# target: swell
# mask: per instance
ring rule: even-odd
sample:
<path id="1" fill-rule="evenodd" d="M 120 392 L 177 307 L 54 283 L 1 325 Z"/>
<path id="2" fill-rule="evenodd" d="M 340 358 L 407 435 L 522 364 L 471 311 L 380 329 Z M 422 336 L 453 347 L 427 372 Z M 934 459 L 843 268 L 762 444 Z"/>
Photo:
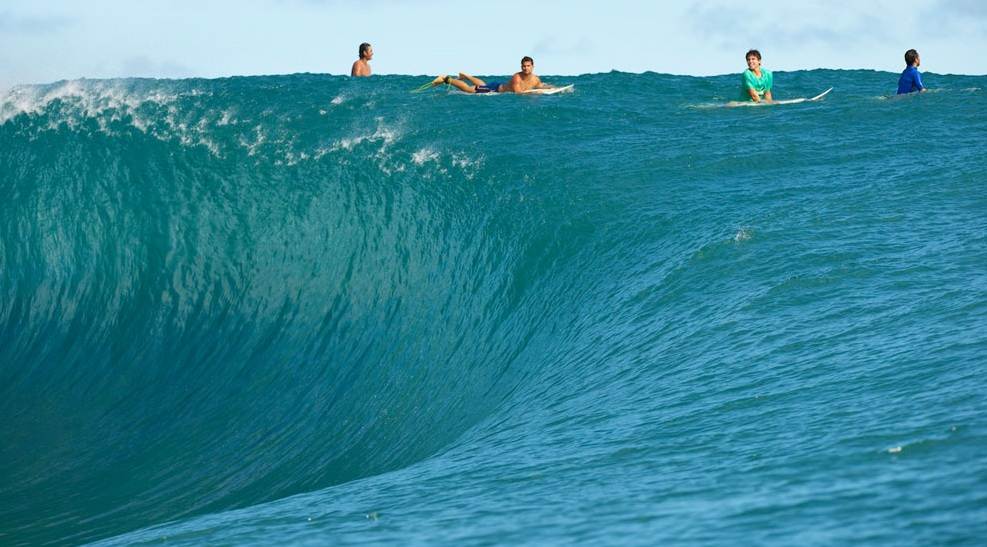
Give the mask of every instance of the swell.
<path id="1" fill-rule="evenodd" d="M 905 307 L 916 335 L 953 305 L 936 296 L 932 313 L 918 306 L 943 280 L 983 293 L 970 267 L 982 253 L 983 198 L 971 190 L 983 173 L 979 79 L 947 80 L 957 91 L 909 101 L 887 100 L 874 91 L 888 75 L 816 71 L 786 75 L 790 94 L 809 94 L 836 84 L 845 99 L 784 110 L 694 108 L 728 96 L 734 79 L 615 74 L 579 76 L 575 95 L 540 99 L 406 93 L 419 79 L 400 77 L 369 82 L 307 75 L 219 80 L 69 82 L 16 90 L 0 106 L 0 432 L 0 459 L 11 472 L 1 485 L 0 527 L 16 542 L 86 541 L 196 514 L 220 512 L 404 468 L 449 447 L 476 424 L 527 420 L 579 445 L 588 437 L 618 437 L 631 429 L 585 430 L 591 413 L 657 407 L 702 423 L 703 394 L 730 401 L 714 387 L 785 386 L 819 380 L 815 359 L 835 369 L 844 364 L 806 341 L 848 334 L 861 361 L 875 336 L 848 325 L 848 313 L 893 343 L 896 333 L 881 325 L 890 313 L 882 288 L 911 271 Z M 905 115 L 938 137 L 911 155 L 894 153 Z M 912 200 L 935 179 L 940 190 L 924 204 L 951 221 L 932 225 Z M 936 242 L 917 252 L 896 240 Z M 956 237 L 979 244 L 971 254 Z M 620 83 L 627 92 L 605 93 Z"/>
<path id="2" fill-rule="evenodd" d="M 224 109 L 202 102 L 203 94 L 174 92 L 167 101 L 119 82 L 44 101 L 39 109 L 12 117 L 2 126 L 2 270 L 0 330 L 2 457 L 13 472 L 3 486 L 2 529 L 23 542 L 84 541 L 156 522 L 283 497 L 404 466 L 440 449 L 481 418 L 519 381 L 526 342 L 545 325 L 534 320 L 528 289 L 547 272 L 538 254 L 556 234 L 540 232 L 539 204 L 492 186 L 503 179 L 460 151 L 438 151 L 402 132 L 400 125 L 342 112 L 327 122 L 325 111 L 342 102 L 308 106 L 300 123 L 292 111 L 264 110 L 265 82 L 238 89 L 234 98 L 210 99 L 239 113 L 239 121 L 224 134 Z M 322 151 L 294 162 L 286 152 L 289 132 Z"/>

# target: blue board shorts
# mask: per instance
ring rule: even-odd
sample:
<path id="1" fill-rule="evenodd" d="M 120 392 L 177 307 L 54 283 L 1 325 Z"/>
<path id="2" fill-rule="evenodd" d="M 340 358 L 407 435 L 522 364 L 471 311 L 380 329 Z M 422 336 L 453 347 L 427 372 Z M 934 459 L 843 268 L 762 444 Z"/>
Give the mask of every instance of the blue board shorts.
<path id="1" fill-rule="evenodd" d="M 482 93 L 492 93 L 499 92 L 499 87 L 503 84 L 500 82 L 491 82 L 481 86 L 475 86 L 474 91 L 479 94 Z"/>

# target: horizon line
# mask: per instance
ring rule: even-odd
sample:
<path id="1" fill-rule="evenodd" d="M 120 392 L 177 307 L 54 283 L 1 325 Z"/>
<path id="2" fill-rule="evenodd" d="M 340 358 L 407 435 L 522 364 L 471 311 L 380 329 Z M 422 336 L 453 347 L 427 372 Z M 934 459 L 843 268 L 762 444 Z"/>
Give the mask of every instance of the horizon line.
<path id="1" fill-rule="evenodd" d="M 71 78 L 64 78 L 47 82 L 28 82 L 5 84 L 0 84 L 0 93 L 5 93 L 15 88 L 52 85 L 65 82 L 84 81 L 145 80 L 180 81 L 189 80 L 215 80 L 237 78 L 292 76 L 303 75 L 318 75 L 334 77 L 356 78 L 344 73 L 320 72 L 295 72 L 291 73 L 268 73 L 209 75 L 192 75 L 180 77 L 141 75 L 126 75 L 107 77 L 94 77 L 82 76 Z M 576 73 L 541 73 L 542 77 L 580 77 L 616 73 L 634 75 L 656 74 L 666 76 L 698 78 L 713 78 L 741 74 L 742 71 L 713 74 L 693 74 L 662 72 L 655 70 L 636 72 L 612 69 L 608 71 Z M 771 73 L 789 73 L 819 71 L 835 71 L 842 72 L 863 71 L 896 75 L 898 72 L 872 68 L 840 68 L 816 67 L 790 70 L 784 69 L 774 69 Z M 435 77 L 431 74 L 385 73 L 376 73 L 369 77 Z M 925 71 L 922 73 L 940 76 L 957 76 L 978 77 L 987 76 L 986 74 Z M 477 74 L 483 76 L 494 76 L 492 74 Z"/>

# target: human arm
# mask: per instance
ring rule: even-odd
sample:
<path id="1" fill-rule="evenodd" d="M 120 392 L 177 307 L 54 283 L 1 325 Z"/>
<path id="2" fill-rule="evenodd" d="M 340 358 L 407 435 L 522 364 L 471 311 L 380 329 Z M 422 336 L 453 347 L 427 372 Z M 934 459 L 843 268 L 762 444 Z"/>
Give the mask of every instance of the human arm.
<path id="1" fill-rule="evenodd" d="M 752 72 L 748 70 L 742 74 L 742 88 L 749 96 L 752 101 L 756 103 L 760 103 L 761 98 L 757 90 L 757 85 Z"/>
<path id="2" fill-rule="evenodd" d="M 773 89 L 773 73 L 765 69 L 762 69 L 763 79 L 763 98 L 764 102 L 769 103 L 773 102 L 772 87 Z"/>
<path id="3" fill-rule="evenodd" d="M 924 85 L 921 78 L 921 74 L 916 70 L 914 72 L 914 85 L 920 92 L 924 92 L 928 89 Z"/>
<path id="4" fill-rule="evenodd" d="M 552 89 L 556 87 L 556 86 L 542 82 L 537 76 L 535 76 L 536 80 L 536 81 L 535 85 L 531 88 L 536 89 Z"/>

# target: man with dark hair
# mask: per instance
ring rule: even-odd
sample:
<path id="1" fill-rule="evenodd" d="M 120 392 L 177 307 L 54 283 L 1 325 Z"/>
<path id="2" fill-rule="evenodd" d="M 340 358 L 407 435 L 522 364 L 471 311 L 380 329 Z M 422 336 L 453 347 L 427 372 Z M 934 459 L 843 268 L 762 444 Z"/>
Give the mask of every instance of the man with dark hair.
<path id="1" fill-rule="evenodd" d="M 539 77 L 533 73 L 534 63 L 532 57 L 526 56 L 521 59 L 521 70 L 513 75 L 508 82 L 493 82 L 487 83 L 480 79 L 465 73 L 459 72 L 459 80 L 446 75 L 437 76 L 431 83 L 432 87 L 444 84 L 451 85 L 466 93 L 502 93 L 506 92 L 523 93 L 535 89 L 547 89 L 555 86 L 542 83 Z"/>
<path id="2" fill-rule="evenodd" d="M 771 72 L 761 67 L 761 55 L 759 51 L 755 49 L 750 49 L 745 56 L 748 67 L 744 72 L 742 76 L 743 99 L 750 99 L 755 102 L 760 102 L 763 100 L 768 103 L 773 102 L 771 89 L 773 84 L 773 76 Z"/>
<path id="3" fill-rule="evenodd" d="M 370 43 L 363 43 L 358 47 L 359 59 L 354 62 L 351 69 L 351 76 L 356 77 L 365 77 L 370 76 L 372 72 L 369 63 L 373 57 L 373 49 Z"/>
<path id="4" fill-rule="evenodd" d="M 918 53 L 915 49 L 909 49 L 904 56 L 906 64 L 906 68 L 902 73 L 899 79 L 897 94 L 899 95 L 911 93 L 916 91 L 921 92 L 927 91 L 922 82 L 918 68 L 921 63 L 920 57 Z"/>

